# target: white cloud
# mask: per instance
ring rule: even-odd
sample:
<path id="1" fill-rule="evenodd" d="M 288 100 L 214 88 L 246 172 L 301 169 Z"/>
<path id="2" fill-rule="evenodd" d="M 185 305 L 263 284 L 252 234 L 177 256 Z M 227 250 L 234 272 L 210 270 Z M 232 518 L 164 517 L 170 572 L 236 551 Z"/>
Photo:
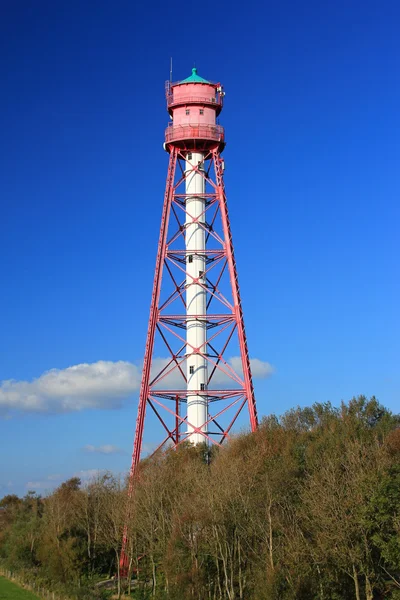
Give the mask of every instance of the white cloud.
<path id="1" fill-rule="evenodd" d="M 269 363 L 256 358 L 250 360 L 253 379 L 265 379 L 269 377 L 275 372 L 275 368 Z M 158 387 L 168 387 L 168 385 L 181 389 L 185 387 L 185 383 L 178 369 L 174 369 L 171 374 L 161 381 Z M 223 385 L 232 385 L 232 379 L 227 375 L 228 369 L 220 362 L 220 366 L 223 370 L 217 368 L 213 377 L 213 382 L 216 386 Z M 228 359 L 229 364 L 240 377 L 243 375 L 242 364 L 240 356 L 235 356 Z M 168 362 L 166 359 L 156 358 L 153 362 L 152 370 L 156 372 L 160 371 Z M 182 368 L 185 373 L 186 365 L 182 363 Z M 171 365 L 166 371 L 173 367 Z M 211 365 L 208 370 L 211 370 Z"/>
<path id="2" fill-rule="evenodd" d="M 58 413 L 78 411 L 90 408 L 114 408 L 120 406 L 121 400 L 138 389 L 140 382 L 140 367 L 125 361 L 112 362 L 108 361 L 99 361 L 91 364 L 79 364 L 62 370 L 58 369 L 52 369 L 31 382 L 10 380 L 1 382 L 0 387 L 0 408 L 28 412 L 43 412 Z"/>
<path id="3" fill-rule="evenodd" d="M 72 477 L 76 477 L 80 479 L 82 483 L 90 482 L 90 481 L 107 472 L 101 469 L 90 469 L 86 470 L 81 470 L 68 476 L 64 476 L 57 474 L 48 475 L 45 480 L 29 481 L 25 484 L 25 488 L 29 490 L 49 492 L 56 488 L 64 481 L 66 481 Z"/>
<path id="4" fill-rule="evenodd" d="M 52 481 L 59 481 L 63 478 L 62 477 L 60 474 L 52 474 L 47 477 L 47 480 Z"/>
<path id="5" fill-rule="evenodd" d="M 61 482 L 62 478 L 61 474 L 50 474 L 45 480 L 37 481 L 30 481 L 25 484 L 25 487 L 29 490 L 35 490 L 39 489 L 44 490 L 48 490 L 54 488 L 54 486 Z"/>
<path id="6" fill-rule="evenodd" d="M 39 377 L 31 381 L 7 380 L 0 382 L 0 413 L 6 415 L 12 411 L 46 413 L 64 413 L 80 411 L 87 409 L 108 409 L 119 408 L 125 398 L 138 391 L 140 386 L 141 367 L 126 361 L 99 361 L 91 364 L 84 363 L 63 369 L 53 369 L 44 373 Z M 274 372 L 274 368 L 268 363 L 256 358 L 251 360 L 253 374 L 255 378 L 267 378 Z M 184 387 L 184 380 L 176 368 L 169 376 L 164 378 L 160 383 L 163 387 L 168 385 Z M 153 362 L 153 370 L 157 372 L 169 362 L 164 358 L 155 358 Z M 241 375 L 241 362 L 239 357 L 232 357 L 229 362 L 236 371 Z M 226 379 L 222 371 L 216 371 L 215 381 L 221 382 Z M 109 453 L 113 451 L 103 449 L 95 449 L 87 451 Z"/>
<path id="7" fill-rule="evenodd" d="M 82 482 L 86 482 L 97 478 L 97 477 L 105 472 L 104 470 L 96 469 L 90 469 L 86 470 L 81 470 L 73 474 L 73 477 L 77 477 L 77 478 L 81 479 Z"/>
<path id="8" fill-rule="evenodd" d="M 102 445 L 97 447 L 93 445 L 88 444 L 84 448 L 85 451 L 89 453 L 111 454 L 117 454 L 122 452 L 122 450 L 116 446 L 109 444 Z"/>
<path id="9" fill-rule="evenodd" d="M 46 490 L 47 490 L 51 487 L 52 487 L 49 481 L 30 481 L 25 484 L 26 489 L 35 491 L 39 489 Z"/>
<path id="10" fill-rule="evenodd" d="M 270 363 L 262 361 L 256 358 L 254 359 L 250 359 L 252 375 L 254 379 L 265 379 L 269 377 L 274 373 L 275 369 Z M 225 374 L 230 370 L 220 362 L 220 365 L 224 371 L 217 369 L 212 379 L 213 383 L 216 387 L 222 385 L 227 388 L 236 387 L 234 380 Z M 241 379 L 243 377 L 242 362 L 240 356 L 230 357 L 227 362 Z"/>
<path id="11" fill-rule="evenodd" d="M 260 379 L 264 379 L 269 377 L 275 372 L 275 368 L 269 363 L 261 360 L 257 358 L 252 358 L 254 359 L 250 359 L 251 369 L 253 378 Z M 229 358 L 229 362 L 234 370 L 241 374 L 244 372 L 242 370 L 241 359 L 239 356 Z"/>

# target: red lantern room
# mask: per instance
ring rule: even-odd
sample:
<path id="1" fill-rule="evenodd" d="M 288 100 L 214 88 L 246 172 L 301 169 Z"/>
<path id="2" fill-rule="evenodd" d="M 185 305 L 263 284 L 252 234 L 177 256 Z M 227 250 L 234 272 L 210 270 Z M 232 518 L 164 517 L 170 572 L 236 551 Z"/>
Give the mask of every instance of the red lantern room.
<path id="1" fill-rule="evenodd" d="M 169 80 L 166 85 L 167 108 L 172 120 L 165 133 L 166 150 L 169 143 L 182 149 L 188 148 L 193 149 L 204 149 L 218 142 L 219 150 L 222 151 L 224 144 L 224 129 L 217 122 L 217 118 L 222 109 L 224 92 L 220 83 L 212 83 L 204 79 L 197 74 L 197 70 L 194 66 L 191 76 L 179 82 L 170 84 Z"/>

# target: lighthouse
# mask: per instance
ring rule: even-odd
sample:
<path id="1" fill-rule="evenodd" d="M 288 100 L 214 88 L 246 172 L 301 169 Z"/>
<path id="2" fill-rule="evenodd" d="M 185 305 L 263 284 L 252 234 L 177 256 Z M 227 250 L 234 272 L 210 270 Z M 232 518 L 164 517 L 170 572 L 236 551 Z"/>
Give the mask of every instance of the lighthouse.
<path id="1" fill-rule="evenodd" d="M 149 410 L 153 412 L 162 432 L 156 449 L 183 443 L 219 445 L 229 438 L 232 430 L 243 409 L 247 407 L 251 430 L 256 430 L 258 421 L 231 228 L 224 182 L 224 161 L 222 156 L 225 146 L 225 130 L 217 121 L 223 107 L 224 93 L 222 85 L 205 79 L 193 68 L 190 76 L 175 83 L 166 82 L 166 99 L 170 122 L 165 131 L 164 148 L 169 157 L 145 350 L 131 469 L 132 483 L 140 460 L 146 417 Z"/>
<path id="2" fill-rule="evenodd" d="M 246 411 L 251 431 L 258 427 L 258 420 L 231 227 L 224 181 L 224 164 L 225 132 L 218 119 L 223 107 L 224 93 L 222 85 L 205 79 L 193 68 L 190 76 L 175 83 L 166 82 L 166 99 L 170 122 L 165 131 L 164 148 L 169 156 L 151 300 L 128 491 L 128 496 L 132 496 L 140 462 L 146 423 L 150 419 L 149 433 L 156 452 L 183 444 L 217 446 L 229 439 L 240 415 Z M 121 554 L 121 567 L 125 573 L 128 563 L 127 549 L 129 508 Z"/>

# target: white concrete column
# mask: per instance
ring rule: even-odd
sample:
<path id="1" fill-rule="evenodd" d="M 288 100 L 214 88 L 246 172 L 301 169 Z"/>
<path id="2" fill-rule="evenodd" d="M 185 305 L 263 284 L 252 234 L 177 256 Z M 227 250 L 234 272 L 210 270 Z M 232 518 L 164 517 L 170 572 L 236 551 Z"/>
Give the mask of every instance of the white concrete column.
<path id="1" fill-rule="evenodd" d="M 198 283 L 206 284 L 206 279 L 201 275 L 206 271 L 205 248 L 205 230 L 194 219 L 199 218 L 199 222 L 205 222 L 205 180 L 201 173 L 193 171 L 193 166 L 203 165 L 204 157 L 203 153 L 194 152 L 188 155 L 186 162 L 186 212 L 186 274 L 187 333 L 186 337 L 187 345 L 187 412 L 188 422 L 206 432 L 208 428 L 203 426 L 208 417 L 208 410 L 207 399 L 197 392 L 206 390 L 207 384 L 207 360 L 200 355 L 194 353 L 193 348 L 199 348 L 205 354 L 207 334 L 205 319 L 197 319 L 198 315 L 205 317 L 207 296 L 206 291 Z M 193 433 L 188 438 L 193 444 L 207 442 L 207 438 L 198 433 Z M 188 425 L 188 433 L 194 430 L 192 426 Z M 197 278 L 199 282 L 194 283 L 193 278 Z"/>

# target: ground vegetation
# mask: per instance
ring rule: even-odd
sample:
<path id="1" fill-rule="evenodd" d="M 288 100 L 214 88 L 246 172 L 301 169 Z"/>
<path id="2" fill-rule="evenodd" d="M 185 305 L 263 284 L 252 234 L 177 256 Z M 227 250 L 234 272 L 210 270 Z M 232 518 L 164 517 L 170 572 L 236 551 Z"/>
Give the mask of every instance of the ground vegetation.
<path id="1" fill-rule="evenodd" d="M 78 478 L 69 479 L 44 498 L 30 491 L 23 499 L 9 494 L 0 501 L 0 563 L 5 568 L 23 573 L 53 590 L 60 590 L 74 598 L 98 598 L 102 596 L 128 594 L 136 599 L 207 600 L 379 600 L 385 598 L 400 600 L 400 420 L 375 399 L 360 396 L 337 408 L 328 403 L 293 409 L 280 417 L 270 416 L 263 419 L 257 432 L 238 435 L 221 448 L 184 445 L 142 461 L 132 500 L 127 504 L 126 480 L 106 472 L 83 486 Z M 121 573 L 118 565 L 124 523 L 128 514 L 129 574 Z M 110 588 L 98 584 L 103 580 L 111 580 Z"/>

